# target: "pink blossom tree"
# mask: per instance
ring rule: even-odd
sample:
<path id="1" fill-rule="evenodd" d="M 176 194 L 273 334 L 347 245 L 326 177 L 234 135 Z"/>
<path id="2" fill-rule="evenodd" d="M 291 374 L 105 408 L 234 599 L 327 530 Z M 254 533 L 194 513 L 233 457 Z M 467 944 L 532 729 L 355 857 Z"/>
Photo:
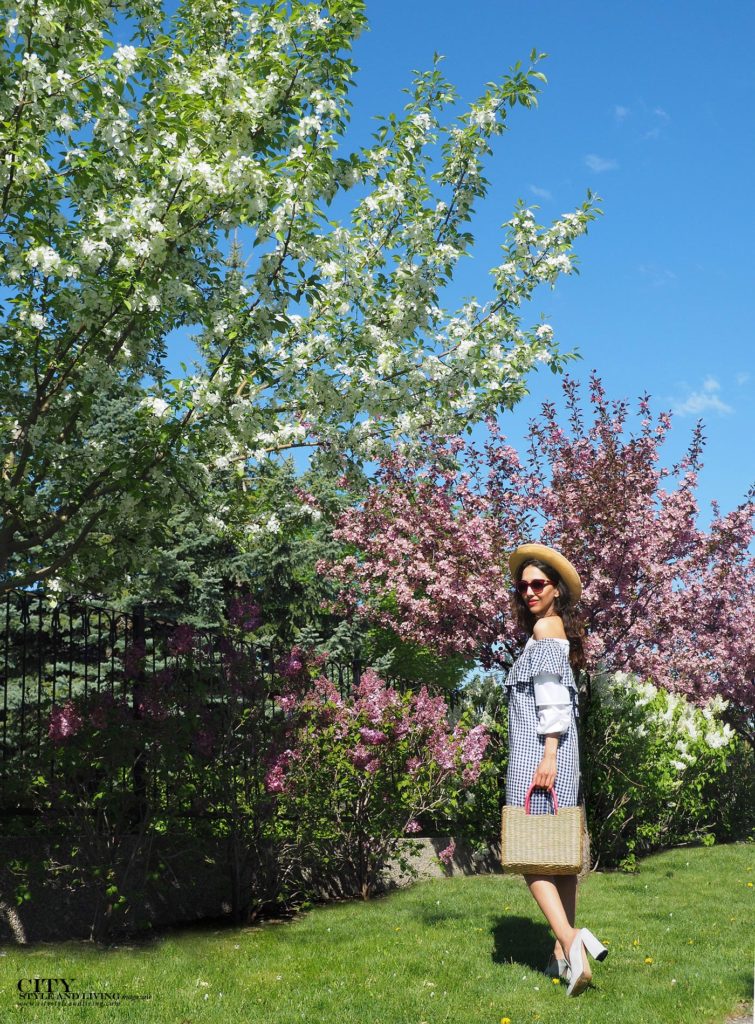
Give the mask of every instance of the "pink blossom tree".
<path id="1" fill-rule="evenodd" d="M 338 563 L 320 567 L 341 582 L 340 605 L 350 613 L 391 627 L 401 638 L 435 646 L 439 652 L 474 655 L 486 666 L 505 665 L 521 644 L 510 610 L 506 552 L 527 539 L 557 546 L 574 562 L 583 580 L 589 668 L 631 671 L 701 702 L 717 694 L 730 701 L 740 728 L 751 736 L 755 702 L 755 559 L 750 552 L 755 511 L 755 490 L 751 489 L 739 507 L 724 515 L 715 504 L 709 529 L 700 528 L 695 492 L 704 444 L 702 425 L 697 424 L 682 460 L 665 469 L 659 459 L 672 422 L 668 412 L 653 416 L 647 395 L 638 401 L 638 424 L 631 428 L 627 401 L 609 401 L 596 374 L 589 383 L 590 422 L 583 410 L 579 385 L 572 379 L 564 379 L 565 417 L 549 402 L 529 427 L 527 452 L 522 456 L 507 443 L 494 421 L 488 421 L 490 436 L 482 448 L 458 438 L 429 439 L 420 455 L 394 454 L 380 464 L 374 483 L 362 503 L 346 511 L 338 522 L 336 537 L 352 545 L 352 553 Z M 736 580 L 736 600 L 731 600 L 730 581 Z"/>

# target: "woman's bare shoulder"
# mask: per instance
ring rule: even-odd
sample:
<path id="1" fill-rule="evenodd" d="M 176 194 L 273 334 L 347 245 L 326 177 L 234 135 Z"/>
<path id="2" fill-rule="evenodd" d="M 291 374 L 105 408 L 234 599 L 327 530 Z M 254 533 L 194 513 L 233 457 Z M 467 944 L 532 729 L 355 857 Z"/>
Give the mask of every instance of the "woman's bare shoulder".
<path id="1" fill-rule="evenodd" d="M 559 639 L 567 639 L 562 619 L 557 615 L 552 615 L 537 620 L 534 625 L 533 632 L 533 636 L 535 640 L 542 639 L 552 638 Z"/>

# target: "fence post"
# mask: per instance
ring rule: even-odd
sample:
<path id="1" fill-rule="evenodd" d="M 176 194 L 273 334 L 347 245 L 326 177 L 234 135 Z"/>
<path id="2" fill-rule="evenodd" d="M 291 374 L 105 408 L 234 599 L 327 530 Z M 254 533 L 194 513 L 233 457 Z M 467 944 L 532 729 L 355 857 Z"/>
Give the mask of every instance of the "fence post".
<path id="1" fill-rule="evenodd" d="M 144 666 L 146 654 L 145 610 L 143 605 L 137 605 L 132 611 L 132 658 L 128 660 L 129 681 L 132 685 L 132 705 L 134 718 L 138 720 L 143 717 L 140 708 L 144 698 L 145 678 Z M 146 770 L 143 762 L 141 746 L 137 739 L 132 770 L 132 782 L 136 805 L 134 825 L 138 825 L 146 813 L 147 805 L 147 789 Z"/>

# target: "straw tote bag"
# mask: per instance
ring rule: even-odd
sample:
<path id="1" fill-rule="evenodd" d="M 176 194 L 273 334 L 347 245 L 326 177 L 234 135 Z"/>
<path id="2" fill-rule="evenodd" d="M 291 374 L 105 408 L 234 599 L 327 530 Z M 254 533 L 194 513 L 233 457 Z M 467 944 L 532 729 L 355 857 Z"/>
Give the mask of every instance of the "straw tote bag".
<path id="1" fill-rule="evenodd" d="M 554 814 L 531 814 L 530 809 L 531 796 L 534 786 L 530 786 L 526 795 L 524 807 L 505 805 L 502 812 L 501 845 L 501 862 L 504 872 L 522 874 L 537 874 L 566 875 L 577 874 L 581 871 L 583 856 L 583 811 L 581 806 L 563 808 L 559 810 L 555 791 L 552 787 L 549 791 L 552 800 Z"/>

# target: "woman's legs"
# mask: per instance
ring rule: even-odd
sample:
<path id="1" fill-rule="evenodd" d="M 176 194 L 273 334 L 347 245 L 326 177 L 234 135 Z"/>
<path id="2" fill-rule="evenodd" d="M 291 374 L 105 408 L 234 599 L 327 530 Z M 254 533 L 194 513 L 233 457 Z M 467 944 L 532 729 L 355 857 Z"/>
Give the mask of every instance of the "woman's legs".
<path id="1" fill-rule="evenodd" d="M 576 912 L 577 875 L 563 875 L 561 876 L 553 876 L 553 881 L 557 889 L 569 924 L 574 928 Z M 565 959 L 569 949 L 564 950 L 557 938 L 554 949 L 554 956 L 559 959 Z"/>
<path id="2" fill-rule="evenodd" d="M 574 920 L 576 900 L 576 876 L 525 875 L 525 881 L 554 933 L 560 952 L 559 958 L 564 958 L 564 951 L 568 951 L 577 932 L 574 926 Z"/>

